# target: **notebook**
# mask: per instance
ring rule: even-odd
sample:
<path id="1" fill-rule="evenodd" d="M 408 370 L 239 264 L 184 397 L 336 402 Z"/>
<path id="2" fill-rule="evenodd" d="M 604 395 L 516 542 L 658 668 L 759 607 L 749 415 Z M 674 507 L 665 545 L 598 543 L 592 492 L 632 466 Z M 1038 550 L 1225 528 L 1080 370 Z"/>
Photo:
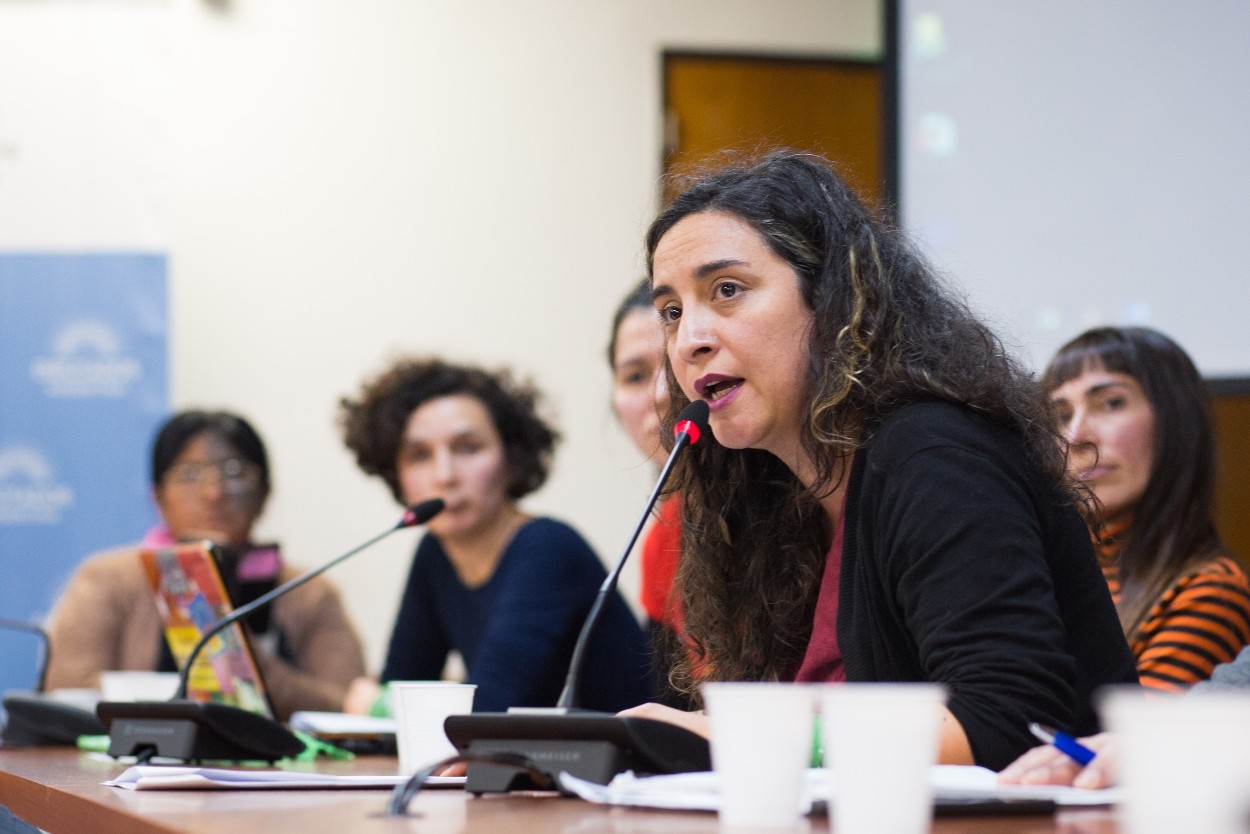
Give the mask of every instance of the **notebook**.
<path id="1" fill-rule="evenodd" d="M 141 551 L 139 555 L 149 583 L 153 589 L 165 636 L 178 668 L 183 669 L 193 648 L 207 630 L 234 610 L 220 572 L 212 543 L 206 541 L 176 545 L 170 548 Z M 201 651 L 188 679 L 187 699 L 230 705 L 272 718 L 273 714 L 261 674 L 242 624 L 234 623 L 212 639 Z"/>

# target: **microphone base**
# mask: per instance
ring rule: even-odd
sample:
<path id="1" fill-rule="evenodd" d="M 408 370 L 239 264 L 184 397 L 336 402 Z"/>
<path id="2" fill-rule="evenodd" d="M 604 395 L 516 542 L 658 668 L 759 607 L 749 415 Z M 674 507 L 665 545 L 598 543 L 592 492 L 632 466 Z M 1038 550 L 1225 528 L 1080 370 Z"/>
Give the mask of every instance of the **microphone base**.
<path id="1" fill-rule="evenodd" d="M 629 770 L 643 775 L 711 770 L 710 749 L 706 739 L 675 725 L 643 718 L 625 718 L 605 713 L 581 712 L 546 714 L 509 713 L 479 713 L 449 716 L 444 725 L 447 736 L 460 751 L 481 754 L 505 752 L 525 757 L 557 785 L 560 771 L 599 784 L 607 784 L 616 774 Z M 465 789 L 472 794 L 497 793 L 541 788 L 522 770 L 504 765 L 474 762 L 469 765 Z"/>
<path id="2" fill-rule="evenodd" d="M 304 743 L 277 722 L 264 716 L 226 705 L 185 700 L 159 702 L 101 702 L 97 707 L 97 715 L 107 727 L 110 740 L 108 754 L 114 757 L 135 756 L 145 760 L 156 757 L 187 761 L 220 760 L 249 761 L 272 761 L 293 756 L 303 751 Z"/>
<path id="3" fill-rule="evenodd" d="M 62 745 L 73 746 L 80 735 L 99 735 L 105 733 L 105 729 L 94 712 L 56 700 L 40 693 L 7 693 L 3 698 L 4 709 L 7 714 L 7 721 L 0 736 L 0 747 L 21 747 Z"/>

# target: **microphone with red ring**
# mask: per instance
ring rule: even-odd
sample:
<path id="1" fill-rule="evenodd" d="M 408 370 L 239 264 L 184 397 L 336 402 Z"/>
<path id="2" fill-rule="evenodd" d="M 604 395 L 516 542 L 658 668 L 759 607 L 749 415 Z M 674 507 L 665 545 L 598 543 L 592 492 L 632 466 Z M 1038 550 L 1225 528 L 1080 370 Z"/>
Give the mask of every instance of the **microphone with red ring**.
<path id="1" fill-rule="evenodd" d="M 447 736 L 469 764 L 466 789 L 473 793 L 502 792 L 558 785 L 560 771 L 604 785 L 615 775 L 628 769 L 638 773 L 667 773 L 710 770 L 709 745 L 704 737 L 667 722 L 576 710 L 576 691 L 590 638 L 625 563 L 649 517 L 679 454 L 708 431 L 709 406 L 700 399 L 683 408 L 674 427 L 675 443 L 634 530 L 616 564 L 603 583 L 585 621 L 572 654 L 564 689 L 555 708 L 511 710 L 507 713 L 479 713 L 449 716 L 444 725 Z M 401 813 L 420 785 L 411 784 L 398 787 L 391 814 Z"/>
<path id="2" fill-rule="evenodd" d="M 301 753 L 305 744 L 280 724 L 266 716 L 224 704 L 189 700 L 186 696 L 190 671 L 203 648 L 226 628 L 398 530 L 425 524 L 445 508 L 443 499 L 432 499 L 410 506 L 396 524 L 323 565 L 281 585 L 227 615 L 207 629 L 190 653 L 180 673 L 179 685 L 174 698 L 167 702 L 99 703 L 96 713 L 108 728 L 110 739 L 109 756 L 134 755 L 144 759 L 156 756 L 184 760 L 226 759 L 271 761 Z"/>
<path id="3" fill-rule="evenodd" d="M 187 662 L 180 674 L 179 685 L 174 698 L 186 698 L 190 672 L 195 661 L 208 642 L 226 628 L 288 592 L 302 585 L 359 552 L 369 547 L 398 530 L 425 524 L 444 509 L 444 500 L 436 498 L 421 502 L 408 508 L 396 524 L 327 563 L 279 586 L 249 603 L 236 609 L 216 623 L 205 632 L 189 654 Z"/>
<path id="4" fill-rule="evenodd" d="M 580 632 L 572 654 L 564 687 L 555 707 L 566 710 L 576 708 L 576 690 L 592 633 L 600 618 L 605 604 L 616 587 L 619 576 L 641 533 L 680 452 L 687 446 L 697 443 L 707 426 L 709 417 L 709 407 L 705 400 L 697 400 L 683 408 L 674 427 L 674 445 L 661 471 L 641 517 L 614 568 L 604 580 Z"/>

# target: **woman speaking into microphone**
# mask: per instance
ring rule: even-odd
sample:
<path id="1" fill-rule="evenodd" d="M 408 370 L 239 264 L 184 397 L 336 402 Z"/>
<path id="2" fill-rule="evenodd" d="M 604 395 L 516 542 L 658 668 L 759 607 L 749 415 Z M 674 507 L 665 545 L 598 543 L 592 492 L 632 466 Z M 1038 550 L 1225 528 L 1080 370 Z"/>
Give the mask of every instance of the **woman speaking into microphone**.
<path id="1" fill-rule="evenodd" d="M 1001 767 L 1032 745 L 1030 720 L 1087 733 L 1097 725 L 1090 695 L 1101 684 L 1136 681 L 1135 668 L 1077 510 L 1046 403 L 1038 386 L 897 231 L 869 212 L 827 162 L 812 155 L 780 151 L 757 162 L 716 171 L 695 182 L 653 222 L 646 239 L 654 306 L 665 329 L 671 417 L 696 398 L 708 402 L 714 442 L 700 443 L 677 463 L 673 485 L 683 499 L 682 555 L 677 577 L 687 650 L 677 656 L 676 678 L 694 692 L 702 680 L 937 682 L 949 693 L 940 738 L 941 761 Z M 706 732 L 705 717 L 651 705 L 631 714 L 671 720 Z"/>

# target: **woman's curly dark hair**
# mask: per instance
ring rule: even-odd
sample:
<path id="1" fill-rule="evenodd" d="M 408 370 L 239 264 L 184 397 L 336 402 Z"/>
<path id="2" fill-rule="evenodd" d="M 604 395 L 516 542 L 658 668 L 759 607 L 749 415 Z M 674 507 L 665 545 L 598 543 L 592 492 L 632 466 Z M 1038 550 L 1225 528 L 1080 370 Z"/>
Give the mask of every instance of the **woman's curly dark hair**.
<path id="1" fill-rule="evenodd" d="M 721 168 L 697 179 L 658 216 L 645 236 L 649 274 L 659 241 L 682 219 L 696 213 L 721 212 L 743 219 L 797 274 L 803 299 L 813 314 L 803 399 L 807 417 L 800 439 L 825 492 L 837 488 L 842 462 L 866 441 L 879 421 L 902 406 L 921 399 L 940 399 L 965 405 L 1023 435 L 1031 460 L 1057 484 L 1066 484 L 1063 457 L 1045 399 L 1029 372 L 1008 354 L 1000 340 L 939 277 L 901 232 L 868 209 L 825 159 L 809 154 L 780 150 L 753 162 Z M 684 498 L 683 554 L 678 575 L 692 650 L 675 673 L 675 683 L 691 692 L 699 679 L 781 680 L 794 675 L 810 637 L 812 617 L 832 533 L 816 493 L 804 487 L 780 459 L 760 449 L 731 450 L 711 443 L 697 445 L 677 463 L 670 485 Z M 670 427 L 686 400 L 669 365 Z"/>
<path id="2" fill-rule="evenodd" d="M 451 364 L 439 359 L 403 358 L 362 385 L 358 399 L 344 398 L 340 400 L 339 420 L 345 443 L 364 472 L 382 477 L 399 503 L 405 503 L 396 466 L 404 430 L 413 412 L 430 400 L 453 395 L 469 395 L 483 404 L 501 438 L 507 460 L 509 480 L 507 495 L 516 500 L 539 489 L 547 478 L 559 434 L 538 414 L 542 396 L 529 381 L 515 381 L 508 370 L 490 372 L 479 368 Z"/>

